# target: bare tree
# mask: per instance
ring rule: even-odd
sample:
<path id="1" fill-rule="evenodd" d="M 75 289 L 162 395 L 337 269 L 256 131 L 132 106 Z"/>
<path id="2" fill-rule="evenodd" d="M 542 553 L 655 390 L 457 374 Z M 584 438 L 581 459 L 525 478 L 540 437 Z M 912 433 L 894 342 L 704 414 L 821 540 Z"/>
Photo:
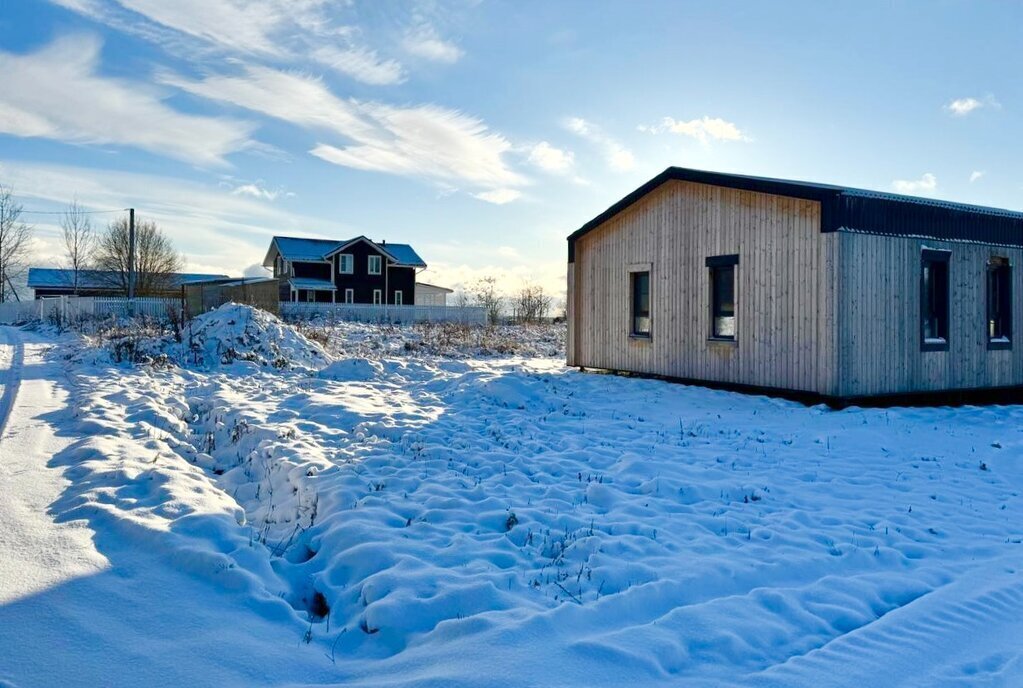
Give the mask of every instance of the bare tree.
<path id="1" fill-rule="evenodd" d="M 72 201 L 68 206 L 61 219 L 62 236 L 65 249 L 65 264 L 71 273 L 70 277 L 74 295 L 78 295 L 82 271 L 91 267 L 93 255 L 96 245 L 96 237 L 87 214 L 77 201 Z"/>
<path id="2" fill-rule="evenodd" d="M 167 291 L 173 287 L 172 273 L 179 272 L 183 266 L 183 259 L 174 249 L 170 240 L 153 221 L 141 220 L 136 222 L 135 279 L 136 295 L 145 296 Z M 110 272 L 112 285 L 127 294 L 129 278 L 129 226 L 127 218 L 119 218 L 109 224 L 105 232 L 99 237 L 95 254 L 95 264 L 98 269 Z"/>
<path id="3" fill-rule="evenodd" d="M 545 319 L 550 311 L 552 301 L 550 296 L 546 294 L 541 286 L 526 283 L 514 298 L 513 307 L 515 318 L 521 323 L 536 323 Z"/>
<path id="4" fill-rule="evenodd" d="M 18 298 L 13 286 L 13 281 L 22 277 L 26 273 L 29 254 L 32 228 L 20 221 L 22 206 L 16 202 L 11 188 L 0 184 L 0 302 L 5 302 L 13 297 Z"/>
<path id="5" fill-rule="evenodd" d="M 469 289 L 473 305 L 485 309 L 488 322 L 493 325 L 498 323 L 502 308 L 502 298 L 497 290 L 497 280 L 493 277 L 486 277 L 477 280 Z"/>

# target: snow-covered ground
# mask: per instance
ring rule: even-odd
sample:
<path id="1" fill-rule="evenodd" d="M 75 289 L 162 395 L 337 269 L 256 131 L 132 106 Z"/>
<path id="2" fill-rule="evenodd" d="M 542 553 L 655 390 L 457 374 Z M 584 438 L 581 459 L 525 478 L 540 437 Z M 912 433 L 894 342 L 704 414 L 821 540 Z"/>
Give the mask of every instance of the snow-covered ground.
<path id="1" fill-rule="evenodd" d="M 158 685 L 664 685 L 868 686 L 1023 685 L 1023 407 L 840 410 L 658 382 L 582 373 L 564 368 L 554 329 L 467 331 L 340 325 L 300 333 L 240 307 L 226 307 L 193 326 L 192 337 L 88 342 L 65 336 L 44 356 L 42 335 L 4 332 L 36 343 L 0 349 L 0 367 L 10 370 L 3 397 L 22 380 L 0 447 L 0 498 L 25 508 L 0 507 L 8 548 L 23 552 L 13 565 L 0 564 L 0 685 Z"/>

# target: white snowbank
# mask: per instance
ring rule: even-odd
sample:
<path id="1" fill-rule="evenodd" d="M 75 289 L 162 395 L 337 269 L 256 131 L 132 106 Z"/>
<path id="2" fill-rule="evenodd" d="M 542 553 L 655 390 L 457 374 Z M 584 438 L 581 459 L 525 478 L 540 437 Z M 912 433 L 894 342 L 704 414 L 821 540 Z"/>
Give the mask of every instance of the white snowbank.
<path id="1" fill-rule="evenodd" d="M 839 411 L 686 386 L 566 371 L 559 359 L 468 358 L 398 354 L 390 344 L 408 340 L 383 327 L 377 356 L 368 325 L 329 345 L 349 356 L 314 376 L 301 370 L 74 367 L 82 432 L 130 439 L 147 452 L 102 448 L 76 471 L 77 515 L 102 528 L 136 532 L 214 583 L 245 591 L 270 617 L 281 612 L 270 600 L 285 600 L 291 620 L 308 622 L 311 642 L 336 655 L 341 681 L 422 685 L 651 685 L 687 679 L 703 685 L 839 685 L 855 670 L 864 685 L 990 674 L 1020 665 L 1020 650 L 1003 639 L 1017 636 L 1023 603 L 1022 551 L 1023 407 Z M 207 322 L 203 359 L 216 364 L 247 350 L 263 366 L 281 357 L 310 364 L 324 354 L 277 322 L 258 324 L 256 336 L 238 312 L 230 308 Z M 953 636 L 988 639 L 956 648 Z"/>

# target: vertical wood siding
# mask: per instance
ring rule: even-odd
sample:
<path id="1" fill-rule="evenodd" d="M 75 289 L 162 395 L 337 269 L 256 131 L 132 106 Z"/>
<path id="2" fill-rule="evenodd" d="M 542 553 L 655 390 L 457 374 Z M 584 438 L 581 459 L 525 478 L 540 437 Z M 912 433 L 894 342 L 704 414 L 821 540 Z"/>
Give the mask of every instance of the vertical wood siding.
<path id="1" fill-rule="evenodd" d="M 841 257 L 839 355 L 841 372 L 840 394 L 844 396 L 872 395 L 1006 386 L 1023 384 L 1023 348 L 1016 340 L 1012 350 L 988 350 L 986 331 L 986 264 L 992 256 L 1008 257 L 1012 266 L 1012 318 L 1014 341 L 1023 333 L 1023 298 L 1019 297 L 1023 283 L 1023 253 L 1021 249 L 965 243 L 839 232 Z M 951 251 L 949 270 L 949 306 L 950 338 L 948 351 L 920 351 L 921 250 L 926 247 Z"/>
<path id="2" fill-rule="evenodd" d="M 820 205 L 811 201 L 674 180 L 577 240 L 569 282 L 569 363 L 582 366 L 832 394 L 837 393 L 837 286 L 838 234 L 820 234 Z M 736 283 L 737 345 L 710 341 L 710 288 L 706 257 L 739 253 Z M 651 339 L 630 339 L 629 265 L 651 264 Z"/>

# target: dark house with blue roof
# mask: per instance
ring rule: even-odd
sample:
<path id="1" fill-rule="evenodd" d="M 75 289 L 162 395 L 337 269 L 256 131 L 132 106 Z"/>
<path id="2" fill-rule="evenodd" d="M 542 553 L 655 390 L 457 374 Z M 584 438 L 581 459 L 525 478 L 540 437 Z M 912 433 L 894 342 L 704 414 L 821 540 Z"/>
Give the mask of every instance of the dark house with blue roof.
<path id="1" fill-rule="evenodd" d="M 830 185 L 674 168 L 667 169 L 568 236 L 568 363 L 581 367 L 632 372 L 742 389 L 774 391 L 842 401 L 939 393 L 964 398 L 970 392 L 1023 392 L 1023 300 L 1023 273 L 1015 269 L 1023 260 L 1023 212 L 1004 210 Z"/>
<path id="2" fill-rule="evenodd" d="M 426 268 L 426 264 L 410 245 L 384 242 L 375 242 L 363 236 L 343 241 L 278 236 L 273 238 L 263 263 L 280 281 L 281 301 L 333 303 L 411 305 L 415 303 L 416 271 Z"/>

